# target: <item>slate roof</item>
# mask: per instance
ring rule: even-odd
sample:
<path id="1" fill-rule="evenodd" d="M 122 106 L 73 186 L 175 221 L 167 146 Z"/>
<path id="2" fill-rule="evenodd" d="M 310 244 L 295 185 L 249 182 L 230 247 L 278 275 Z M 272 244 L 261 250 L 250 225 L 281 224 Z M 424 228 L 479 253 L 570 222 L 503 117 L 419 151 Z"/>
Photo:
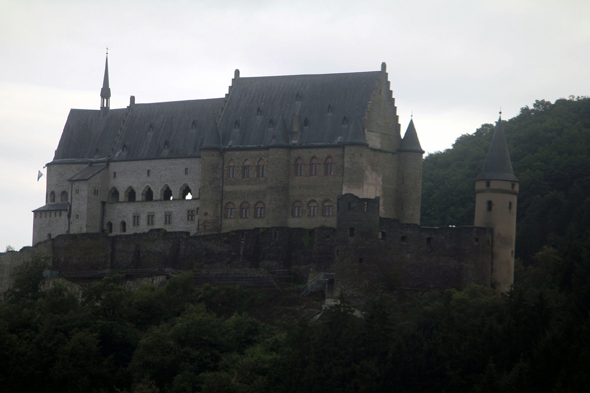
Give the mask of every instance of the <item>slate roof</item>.
<path id="1" fill-rule="evenodd" d="M 502 124 L 501 118 L 499 118 L 492 139 L 481 173 L 475 180 L 497 180 L 518 181 L 514 174 Z"/>
<path id="2" fill-rule="evenodd" d="M 68 203 L 50 203 L 34 210 L 32 211 L 34 212 L 49 211 L 67 211 L 68 209 Z"/>
<path id="3" fill-rule="evenodd" d="M 79 172 L 68 180 L 75 181 L 87 180 L 89 179 L 103 170 L 107 168 L 107 164 L 99 164 L 97 165 L 90 165 Z"/>
<path id="4" fill-rule="evenodd" d="M 397 152 L 414 152 L 423 154 L 424 152 L 421 147 L 415 127 L 412 119 L 411 119 L 403 139 L 402 139 L 400 147 Z"/>
<path id="5" fill-rule="evenodd" d="M 107 111 L 71 109 L 53 161 L 77 159 L 98 159 L 110 156 L 111 161 L 133 160 L 163 158 L 200 157 L 200 148 L 208 130 L 215 126 L 215 118 L 223 103 L 223 99 L 210 99 L 144 104 L 135 104 L 123 109 L 112 109 Z"/>
<path id="6" fill-rule="evenodd" d="M 227 147 L 266 146 L 271 144 L 275 128 L 283 117 L 289 131 L 292 132 L 294 122 L 298 122 L 301 133 L 294 145 L 335 145 L 340 136 L 343 141 L 350 133 L 350 127 L 363 120 L 371 95 L 378 85 L 382 73 L 378 71 L 353 73 L 239 78 L 235 79 L 219 122 L 222 146 Z M 352 138 L 359 142 L 358 134 L 354 133 Z"/>

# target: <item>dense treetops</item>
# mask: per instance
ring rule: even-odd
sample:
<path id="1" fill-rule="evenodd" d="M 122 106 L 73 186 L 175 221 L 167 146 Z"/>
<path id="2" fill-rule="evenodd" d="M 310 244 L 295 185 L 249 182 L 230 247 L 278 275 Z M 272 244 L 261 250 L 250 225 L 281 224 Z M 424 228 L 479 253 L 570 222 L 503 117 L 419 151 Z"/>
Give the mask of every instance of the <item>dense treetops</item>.
<path id="1" fill-rule="evenodd" d="M 517 221 L 516 256 L 528 264 L 534 254 L 547 244 L 561 249 L 568 237 L 584 238 L 590 222 L 590 99 L 585 97 L 558 100 L 554 103 L 542 100 L 534 102 L 533 108 L 523 107 L 519 115 L 503 123 L 515 174 L 520 182 L 520 194 L 518 198 Z M 479 173 L 492 137 L 494 125 L 484 124 L 475 133 L 459 137 L 451 149 L 429 155 L 424 159 L 422 198 L 422 225 L 431 226 L 458 225 L 473 225 L 475 195 L 474 190 L 474 180 Z"/>

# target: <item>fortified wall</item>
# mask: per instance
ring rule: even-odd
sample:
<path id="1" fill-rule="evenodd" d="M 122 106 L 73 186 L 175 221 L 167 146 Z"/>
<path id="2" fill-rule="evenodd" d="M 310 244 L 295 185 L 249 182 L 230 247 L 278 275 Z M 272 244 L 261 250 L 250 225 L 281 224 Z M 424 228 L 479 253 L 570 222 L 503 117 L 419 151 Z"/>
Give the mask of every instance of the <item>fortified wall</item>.
<path id="1" fill-rule="evenodd" d="M 379 198 L 366 199 L 346 194 L 338 198 L 337 228 L 323 227 L 311 229 L 280 227 L 240 230 L 218 234 L 192 236 L 187 232 L 169 232 L 157 228 L 146 233 L 114 236 L 103 234 L 85 234 L 61 235 L 20 251 L 0 254 L 0 290 L 3 294 L 10 286 L 10 274 L 13 268 L 36 253 L 47 258 L 53 270 L 65 276 L 85 272 L 142 269 L 165 269 L 205 271 L 289 270 L 310 283 L 320 273 L 334 273 L 335 295 L 343 291 L 351 294 L 366 295 L 381 287 L 391 290 L 402 289 L 462 288 L 471 283 L 487 286 L 491 285 L 492 239 L 491 229 L 480 227 L 461 227 L 429 228 L 411 224 L 400 224 L 398 220 L 379 217 Z"/>

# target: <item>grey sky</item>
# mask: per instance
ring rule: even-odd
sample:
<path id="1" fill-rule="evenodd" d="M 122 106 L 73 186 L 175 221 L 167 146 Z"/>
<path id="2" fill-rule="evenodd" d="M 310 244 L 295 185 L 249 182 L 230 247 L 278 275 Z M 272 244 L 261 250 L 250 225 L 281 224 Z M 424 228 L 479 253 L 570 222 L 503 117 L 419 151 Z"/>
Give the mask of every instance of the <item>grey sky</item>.
<path id="1" fill-rule="evenodd" d="M 109 47 L 111 107 L 125 107 L 133 94 L 139 103 L 218 97 L 225 95 L 236 67 L 246 76 L 350 72 L 378 70 L 385 60 L 404 132 L 412 112 L 422 145 L 428 153 L 449 148 L 459 135 L 472 132 L 483 123 L 495 122 L 500 105 L 505 119 L 518 115 L 519 109 L 537 99 L 551 100 L 590 93 L 590 1 L 501 0 L 497 1 L 407 1 L 163 1 L 44 1 L 0 0 L 0 219 L 0 249 L 10 244 L 17 249 L 32 243 L 32 210 L 44 204 L 45 181 L 36 181 L 37 171 L 51 160 L 70 108 L 98 109 L 104 66 L 105 47 Z"/>

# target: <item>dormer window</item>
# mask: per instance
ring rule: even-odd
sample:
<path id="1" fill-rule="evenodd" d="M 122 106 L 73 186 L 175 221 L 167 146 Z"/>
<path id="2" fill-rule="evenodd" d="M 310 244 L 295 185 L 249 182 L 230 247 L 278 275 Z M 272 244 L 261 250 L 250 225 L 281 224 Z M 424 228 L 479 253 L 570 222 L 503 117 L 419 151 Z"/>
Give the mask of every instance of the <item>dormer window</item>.
<path id="1" fill-rule="evenodd" d="M 309 120 L 306 118 L 305 117 L 303 124 L 304 127 L 307 128 L 309 127 Z"/>
<path id="2" fill-rule="evenodd" d="M 239 129 L 240 125 L 238 120 L 236 120 L 234 124 L 234 129 L 237 130 Z"/>
<path id="3" fill-rule="evenodd" d="M 259 106 L 257 109 L 257 116 L 261 116 L 261 110 Z"/>
<path id="4" fill-rule="evenodd" d="M 342 125 L 343 127 L 347 127 L 348 123 L 348 120 L 346 116 L 344 116 L 342 121 Z"/>
<path id="5" fill-rule="evenodd" d="M 148 132 L 151 133 L 153 132 L 153 124 L 150 123 L 148 128 Z"/>
<path id="6" fill-rule="evenodd" d="M 191 126 L 191 130 L 194 130 L 192 131 L 196 130 L 197 126 L 196 120 L 193 120 Z"/>
<path id="7" fill-rule="evenodd" d="M 332 106 L 329 103 L 327 110 L 327 114 L 330 115 L 332 114 L 333 110 Z"/>
<path id="8" fill-rule="evenodd" d="M 274 123 L 272 119 L 270 119 L 269 122 L 268 127 L 269 129 L 273 129 L 274 125 Z"/>

